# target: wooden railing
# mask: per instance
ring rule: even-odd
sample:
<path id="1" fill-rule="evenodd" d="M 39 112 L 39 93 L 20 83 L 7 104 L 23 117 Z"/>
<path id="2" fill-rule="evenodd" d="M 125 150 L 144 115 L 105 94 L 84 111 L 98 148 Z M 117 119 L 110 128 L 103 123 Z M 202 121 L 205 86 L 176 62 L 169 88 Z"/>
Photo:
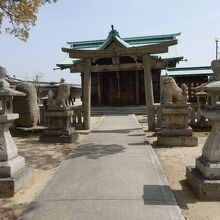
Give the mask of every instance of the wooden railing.
<path id="1" fill-rule="evenodd" d="M 73 115 L 71 121 L 72 119 L 71 124 L 72 122 L 72 127 L 75 127 L 75 129 L 83 129 L 83 115 L 82 106 L 73 106 L 72 105 L 71 110 L 73 110 Z"/>
<path id="2" fill-rule="evenodd" d="M 189 105 L 192 109 L 192 111 L 190 117 L 190 126 L 194 127 L 203 128 L 207 128 L 211 126 L 208 120 L 208 119 L 201 115 L 201 109 L 199 109 L 197 103 L 189 103 Z"/>
<path id="3" fill-rule="evenodd" d="M 46 124 L 45 115 L 45 109 L 44 105 L 39 105 L 39 114 L 38 125 L 41 126 L 46 126 L 46 125 L 45 122 Z"/>

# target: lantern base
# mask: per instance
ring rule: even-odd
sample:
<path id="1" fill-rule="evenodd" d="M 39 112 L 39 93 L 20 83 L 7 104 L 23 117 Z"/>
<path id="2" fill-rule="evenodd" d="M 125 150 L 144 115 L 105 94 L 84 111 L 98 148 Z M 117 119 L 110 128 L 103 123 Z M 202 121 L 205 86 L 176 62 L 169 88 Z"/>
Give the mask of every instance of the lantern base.
<path id="1" fill-rule="evenodd" d="M 6 198 L 11 197 L 29 181 L 31 180 L 32 176 L 32 169 L 30 168 L 25 167 L 25 168 L 20 171 L 21 172 L 16 173 L 13 177 L 7 178 L 0 178 L 0 198 Z"/>
<path id="2" fill-rule="evenodd" d="M 209 180 L 204 177 L 199 171 L 197 168 L 191 166 L 187 166 L 186 169 L 186 176 L 187 180 L 197 195 L 201 200 L 207 200 L 220 201 L 220 180 Z"/>
<path id="3" fill-rule="evenodd" d="M 202 174 L 206 179 L 215 180 L 220 180 L 220 163 L 218 160 L 217 162 L 213 161 L 209 161 L 202 156 L 200 156 L 200 157 L 196 159 L 196 167 Z"/>

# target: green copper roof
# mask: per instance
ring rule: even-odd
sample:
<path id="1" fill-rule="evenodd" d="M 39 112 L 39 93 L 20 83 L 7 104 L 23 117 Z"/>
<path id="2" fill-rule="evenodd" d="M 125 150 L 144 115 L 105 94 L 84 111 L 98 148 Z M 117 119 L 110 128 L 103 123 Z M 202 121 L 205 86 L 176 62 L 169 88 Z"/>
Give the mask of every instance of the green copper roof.
<path id="1" fill-rule="evenodd" d="M 126 43 L 131 46 L 140 46 L 159 43 L 174 40 L 178 38 L 176 37 L 181 35 L 181 33 L 173 33 L 175 34 L 159 35 L 146 36 L 138 37 L 122 38 L 118 35 L 114 35 L 118 37 Z M 107 39 L 100 40 L 84 41 L 72 42 L 68 42 L 66 43 L 70 45 L 70 48 L 75 49 L 98 49 L 104 42 L 108 40 L 109 36 Z M 110 31 L 109 35 L 110 37 L 110 33 L 111 33 Z"/>
<path id="2" fill-rule="evenodd" d="M 171 76 L 175 76 L 188 75 L 209 75 L 213 73 L 213 72 L 210 66 L 203 66 L 201 67 L 192 67 L 176 68 L 168 68 L 167 70 L 167 74 Z"/>
<path id="3" fill-rule="evenodd" d="M 109 37 L 108 37 L 106 41 L 97 48 L 97 50 L 103 50 L 107 48 L 112 42 L 114 42 L 122 47 L 126 47 L 127 48 L 131 46 L 120 38 L 121 37 L 115 36 L 111 36 Z"/>
<path id="4" fill-rule="evenodd" d="M 78 59 L 73 59 L 68 57 L 66 58 L 61 62 L 59 64 L 55 64 L 62 69 L 64 69 L 72 66 L 75 61 L 80 60 Z"/>
<path id="5" fill-rule="evenodd" d="M 177 37 L 181 35 L 181 33 L 168 34 L 164 35 L 159 35 L 145 36 L 139 37 L 121 38 L 119 33 L 116 29 L 115 31 L 113 24 L 112 26 L 108 36 L 107 39 L 99 40 L 85 41 L 71 42 L 67 42 L 67 44 L 69 44 L 71 49 L 82 50 L 103 50 L 107 48 L 112 42 L 114 42 L 120 46 L 125 48 L 139 46 L 149 45 L 154 44 L 158 44 L 164 42 L 171 41 L 177 39 Z M 182 56 L 178 54 L 178 45 L 173 45 L 175 46 L 170 46 L 167 53 L 153 55 L 155 56 L 162 59 L 167 60 L 175 60 L 176 62 L 180 61 L 183 57 Z M 75 60 L 69 58 L 67 59 L 66 59 L 62 62 L 56 65 L 62 68 L 67 68 L 70 66 L 69 65 L 73 64 Z"/>

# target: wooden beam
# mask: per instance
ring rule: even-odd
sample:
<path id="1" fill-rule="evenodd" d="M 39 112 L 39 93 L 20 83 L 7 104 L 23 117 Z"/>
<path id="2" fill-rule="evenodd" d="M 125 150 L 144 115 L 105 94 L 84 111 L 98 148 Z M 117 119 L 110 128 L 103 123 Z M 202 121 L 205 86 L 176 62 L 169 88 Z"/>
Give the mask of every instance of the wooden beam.
<path id="1" fill-rule="evenodd" d="M 151 60 L 151 68 L 154 69 L 164 69 L 168 67 L 168 63 L 164 61 L 161 61 Z"/>
<path id="2" fill-rule="evenodd" d="M 119 64 L 111 65 L 113 64 L 107 65 L 95 65 L 91 66 L 91 72 L 104 72 L 117 71 L 121 71 L 138 70 L 142 70 L 143 68 L 143 63 L 129 63 L 127 64 Z M 74 66 L 70 67 L 70 73 L 76 73 L 81 72 L 83 71 L 83 67 L 79 66 Z"/>
<path id="3" fill-rule="evenodd" d="M 144 64 L 142 63 L 129 63 L 125 64 L 117 64 L 111 65 L 113 64 L 107 65 L 95 65 L 91 66 L 91 72 L 104 72 L 117 71 L 121 71 L 138 70 L 143 70 L 144 68 Z M 164 64 L 162 61 L 158 62 L 158 61 L 151 60 L 151 68 L 154 69 L 164 69 L 168 67 L 168 64 L 165 62 Z M 76 73 L 83 72 L 83 68 L 82 65 L 76 65 L 78 66 L 74 66 L 70 67 L 70 72 L 72 73 Z"/>
<path id="4" fill-rule="evenodd" d="M 138 55 L 151 54 L 164 53 L 168 52 L 168 46 L 172 46 L 177 44 L 177 40 L 171 40 L 173 41 L 164 42 L 159 44 L 155 44 L 143 46 L 134 47 L 126 48 L 118 48 L 102 50 L 79 50 L 67 48 L 62 48 L 62 51 L 68 53 L 70 58 L 103 58 L 116 57 L 127 56 Z"/>
<path id="5" fill-rule="evenodd" d="M 73 73 L 79 73 L 84 71 L 84 68 L 72 66 L 71 68 L 70 66 L 70 72 Z"/>
<path id="6" fill-rule="evenodd" d="M 130 63 L 126 64 L 119 64 L 111 65 L 113 64 L 109 65 L 97 65 L 91 66 L 91 72 L 103 72 L 116 71 L 120 71 L 135 70 L 139 70 L 143 69 L 143 64 L 141 63 Z"/>

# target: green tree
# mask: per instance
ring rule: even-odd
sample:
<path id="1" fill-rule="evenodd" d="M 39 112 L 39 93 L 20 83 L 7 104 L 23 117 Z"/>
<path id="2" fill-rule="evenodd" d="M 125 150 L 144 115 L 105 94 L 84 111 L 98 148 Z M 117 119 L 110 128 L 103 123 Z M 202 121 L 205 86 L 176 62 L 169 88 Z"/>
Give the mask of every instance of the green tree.
<path id="1" fill-rule="evenodd" d="M 28 39 L 29 35 L 30 28 L 36 24 L 37 16 L 38 11 L 41 6 L 47 4 L 45 3 L 50 3 L 58 1 L 56 0 L 0 0 L 0 34 L 3 28 L 3 21 L 6 26 L 5 28 L 5 32 L 11 34 L 20 39 L 25 41 Z"/>

